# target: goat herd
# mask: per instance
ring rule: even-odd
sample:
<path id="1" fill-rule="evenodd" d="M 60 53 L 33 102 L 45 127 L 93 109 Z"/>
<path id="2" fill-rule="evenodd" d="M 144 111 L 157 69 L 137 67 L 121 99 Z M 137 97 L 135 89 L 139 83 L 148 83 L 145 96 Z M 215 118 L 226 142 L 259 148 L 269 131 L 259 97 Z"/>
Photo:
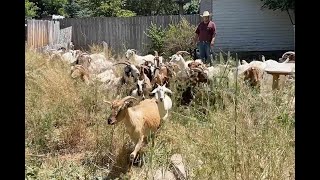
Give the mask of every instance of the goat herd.
<path id="1" fill-rule="evenodd" d="M 286 64 L 290 64 L 290 71 L 294 71 L 294 63 L 287 62 L 294 62 L 295 57 L 295 53 L 291 51 L 284 53 L 279 62 L 271 59 L 267 60 L 263 57 L 261 61 L 253 61 L 249 63 L 243 60 L 238 67 L 231 67 L 231 65 L 218 64 L 213 66 L 205 65 L 200 59 L 187 61 L 183 58 L 182 54 L 190 54 L 186 51 L 179 51 L 171 56 L 169 61 L 165 62 L 164 58 L 155 51 L 155 55 L 150 54 L 143 56 L 137 55 L 135 49 L 128 49 L 125 54 L 126 61 L 114 63 L 106 59 L 103 53 L 91 54 L 86 53 L 79 50 L 70 50 L 62 49 L 49 52 L 51 60 L 56 57 L 68 62 L 71 66 L 71 78 L 80 78 L 88 85 L 101 81 L 101 87 L 108 90 L 112 89 L 118 92 L 125 89 L 126 98 L 118 98 L 112 102 L 104 100 L 104 102 L 111 106 L 111 113 L 107 120 L 110 125 L 123 121 L 129 134 L 135 145 L 134 151 L 130 155 L 130 161 L 133 162 L 144 143 L 145 139 L 150 132 L 156 132 L 160 126 L 160 122 L 167 119 L 169 111 L 172 107 L 172 101 L 169 94 L 173 94 L 170 88 L 170 83 L 177 82 L 185 82 L 187 87 L 182 94 L 181 101 L 181 105 L 188 105 L 195 98 L 194 93 L 194 87 L 208 88 L 208 84 L 215 83 L 217 78 L 222 78 L 226 79 L 229 85 L 233 83 L 236 77 L 244 77 L 244 80 L 249 83 L 248 85 L 259 88 L 262 80 L 265 74 L 265 69 L 281 69 Z M 118 78 L 115 66 L 125 65 L 120 76 Z"/>

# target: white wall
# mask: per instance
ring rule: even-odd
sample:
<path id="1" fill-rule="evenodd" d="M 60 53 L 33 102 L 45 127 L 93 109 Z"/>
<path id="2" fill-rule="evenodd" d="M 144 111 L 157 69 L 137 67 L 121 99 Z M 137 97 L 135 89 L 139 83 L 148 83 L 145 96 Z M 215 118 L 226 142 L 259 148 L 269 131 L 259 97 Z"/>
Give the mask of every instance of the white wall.
<path id="1" fill-rule="evenodd" d="M 266 9 L 261 10 L 262 2 L 259 0 L 201 0 L 200 13 L 203 13 L 204 10 L 208 10 L 208 6 L 212 6 L 213 20 L 216 24 L 217 30 L 216 44 L 214 50 L 217 51 L 221 48 L 225 51 L 262 51 L 285 50 L 294 50 L 294 30 L 287 12 L 274 11 Z"/>

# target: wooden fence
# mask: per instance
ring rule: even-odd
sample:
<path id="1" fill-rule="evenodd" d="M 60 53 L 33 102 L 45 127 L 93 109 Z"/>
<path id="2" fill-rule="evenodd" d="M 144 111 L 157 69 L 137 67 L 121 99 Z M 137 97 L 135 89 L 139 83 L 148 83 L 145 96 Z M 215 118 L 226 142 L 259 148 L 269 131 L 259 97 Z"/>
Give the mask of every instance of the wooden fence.
<path id="1" fill-rule="evenodd" d="M 71 35 L 72 31 L 72 27 L 67 27 L 63 29 L 60 29 L 60 23 L 59 21 L 37 20 L 28 20 L 27 23 L 27 45 L 29 48 L 36 49 L 42 48 L 46 46 L 53 48 L 57 46 L 62 46 L 66 47 L 68 43 L 70 43 L 72 37 Z"/>
<path id="2" fill-rule="evenodd" d="M 77 19 L 73 18 L 68 18 L 60 20 L 61 29 L 62 28 L 68 27 L 72 26 L 72 41 L 76 49 L 80 48 L 87 49 L 88 45 L 100 43 L 103 41 L 107 42 L 110 47 L 117 52 L 121 52 L 128 48 L 133 48 L 137 50 L 141 53 L 146 53 L 148 49 L 147 45 L 151 42 L 145 34 L 152 22 L 158 26 L 166 27 L 170 24 L 177 24 L 183 16 L 191 25 L 197 25 L 200 21 L 200 17 L 197 13 L 193 15 L 184 15 L 182 16 L 178 15 L 156 16 L 145 16 L 124 18 L 118 17 L 99 17 L 81 18 Z"/>

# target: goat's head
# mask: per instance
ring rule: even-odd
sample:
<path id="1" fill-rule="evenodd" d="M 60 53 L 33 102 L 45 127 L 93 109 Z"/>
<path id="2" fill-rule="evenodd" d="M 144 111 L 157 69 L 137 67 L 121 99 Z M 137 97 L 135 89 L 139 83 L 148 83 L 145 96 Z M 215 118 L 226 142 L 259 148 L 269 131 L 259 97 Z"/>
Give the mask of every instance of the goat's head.
<path id="1" fill-rule="evenodd" d="M 124 118 L 125 114 L 123 113 L 125 109 L 132 106 L 133 105 L 133 101 L 137 101 L 137 99 L 131 96 L 128 96 L 124 98 L 119 100 L 115 100 L 112 102 L 111 102 L 104 100 L 104 102 L 110 105 L 111 105 L 111 113 L 109 117 L 107 119 L 108 124 L 111 125 L 112 125 L 120 121 Z"/>
<path id="2" fill-rule="evenodd" d="M 74 65 L 76 66 L 71 66 L 71 77 L 74 78 L 80 77 L 87 85 L 90 85 L 91 84 L 90 80 L 90 76 L 87 70 L 81 65 Z"/>
<path id="3" fill-rule="evenodd" d="M 169 93 L 172 94 L 172 91 L 166 87 L 165 88 L 166 84 L 166 83 L 162 85 L 162 86 L 158 84 L 157 83 L 157 87 L 150 93 L 155 94 L 156 99 L 158 99 L 162 102 L 164 99 L 165 93 Z"/>
<path id="4" fill-rule="evenodd" d="M 143 92 L 143 90 L 144 90 L 146 86 L 145 81 L 145 79 L 139 80 L 138 78 L 137 83 L 138 95 L 141 96 Z"/>
<path id="5" fill-rule="evenodd" d="M 248 82 L 250 85 L 251 86 L 253 87 L 259 85 L 260 80 L 259 77 L 259 71 L 258 69 L 254 67 L 251 67 L 247 69 L 244 73 L 244 80 Z"/>
<path id="6" fill-rule="evenodd" d="M 188 67 L 191 68 L 189 69 L 198 67 L 204 64 L 201 62 L 202 63 L 195 61 L 190 63 L 189 62 Z"/>
<path id="7" fill-rule="evenodd" d="M 135 54 L 136 54 L 136 50 L 134 49 L 128 49 L 125 54 L 125 56 L 128 60 L 129 59 Z"/>
<path id="8" fill-rule="evenodd" d="M 81 65 L 74 65 L 76 66 L 71 66 L 71 77 L 74 78 L 81 77 L 85 75 L 88 75 L 88 73 L 85 68 Z"/>
<path id="9" fill-rule="evenodd" d="M 157 77 L 156 75 L 154 79 L 155 84 L 157 84 L 162 85 L 166 83 L 166 85 L 169 81 L 169 78 L 165 75 L 161 73 L 159 73 L 158 75 L 157 73 Z"/>
<path id="10" fill-rule="evenodd" d="M 184 60 L 182 56 L 183 53 L 190 54 L 186 51 L 178 51 L 178 52 L 170 57 L 170 62 L 176 63 L 181 61 Z"/>
<path id="11" fill-rule="evenodd" d="M 208 81 L 208 77 L 204 70 L 205 69 L 200 68 L 202 67 L 197 67 L 195 68 L 191 68 L 190 71 L 190 79 L 192 83 L 193 84 L 202 82 L 203 83 L 207 83 Z"/>
<path id="12" fill-rule="evenodd" d="M 120 62 L 113 65 L 114 66 L 121 64 L 126 65 L 124 69 L 124 72 L 127 77 L 128 77 L 132 76 L 136 78 L 139 74 L 140 74 L 138 69 L 137 69 L 135 65 L 132 64 L 128 61 L 124 61 L 126 62 Z"/>

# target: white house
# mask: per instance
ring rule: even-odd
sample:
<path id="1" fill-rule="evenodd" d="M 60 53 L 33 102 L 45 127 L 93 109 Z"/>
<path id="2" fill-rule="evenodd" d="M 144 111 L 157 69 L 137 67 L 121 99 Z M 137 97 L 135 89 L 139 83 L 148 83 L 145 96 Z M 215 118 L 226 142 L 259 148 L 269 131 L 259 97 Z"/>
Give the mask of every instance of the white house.
<path id="1" fill-rule="evenodd" d="M 215 48 L 216 50 L 220 48 L 225 51 L 266 51 L 289 50 L 294 50 L 294 28 L 287 13 L 288 12 L 274 11 L 267 9 L 260 9 L 263 4 L 260 0 L 201 0 L 200 5 L 200 15 L 206 10 L 213 14 L 212 18 L 217 27 L 217 34 Z"/>

